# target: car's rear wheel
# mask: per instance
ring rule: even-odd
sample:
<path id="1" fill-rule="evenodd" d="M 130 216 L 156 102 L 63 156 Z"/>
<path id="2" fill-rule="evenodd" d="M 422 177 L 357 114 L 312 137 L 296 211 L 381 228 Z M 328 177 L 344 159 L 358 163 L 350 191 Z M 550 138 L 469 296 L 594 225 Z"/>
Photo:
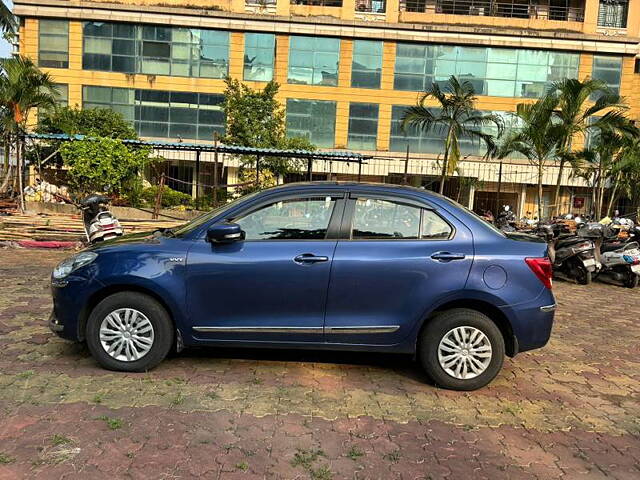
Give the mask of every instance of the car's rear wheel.
<path id="1" fill-rule="evenodd" d="M 485 315 L 477 311 L 468 309 L 453 309 L 438 314 L 430 320 L 421 333 L 418 349 L 418 357 L 423 368 L 436 385 L 453 390 L 475 390 L 488 384 L 499 372 L 503 363 L 505 351 L 504 339 L 499 329 L 493 321 Z"/>
<path id="2" fill-rule="evenodd" d="M 99 364 L 105 368 L 118 371 L 139 372 L 150 370 L 162 361 L 167 355 L 173 342 L 173 329 L 171 320 L 166 310 L 152 297 L 136 292 L 120 292 L 105 298 L 93 309 L 88 319 L 86 331 L 87 344 L 90 351 Z"/>

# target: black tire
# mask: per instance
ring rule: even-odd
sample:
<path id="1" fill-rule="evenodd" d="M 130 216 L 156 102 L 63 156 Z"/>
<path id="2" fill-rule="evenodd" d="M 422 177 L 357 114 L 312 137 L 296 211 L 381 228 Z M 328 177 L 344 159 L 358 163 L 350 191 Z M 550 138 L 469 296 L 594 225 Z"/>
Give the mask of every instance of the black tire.
<path id="1" fill-rule="evenodd" d="M 111 370 L 129 372 L 144 372 L 150 370 L 156 366 L 166 357 L 174 342 L 174 330 L 172 322 L 168 313 L 159 302 L 147 295 L 136 292 L 121 292 L 109 296 L 104 299 L 92 310 L 87 321 L 86 332 L 87 345 L 92 355 L 102 367 Z M 138 360 L 122 361 L 112 357 L 104 349 L 100 340 L 100 327 L 103 320 L 112 312 L 121 308 L 131 308 L 137 310 L 146 316 L 153 327 L 154 336 L 152 346 L 148 352 Z"/>
<path id="2" fill-rule="evenodd" d="M 504 339 L 500 330 L 494 322 L 484 314 L 474 310 L 458 308 L 439 313 L 427 322 L 420 335 L 417 354 L 422 367 L 436 385 L 448 389 L 466 391 L 475 390 L 483 387 L 492 381 L 502 368 L 505 352 Z M 473 327 L 483 333 L 490 342 L 491 350 L 491 355 L 488 365 L 484 371 L 473 378 L 465 379 L 457 378 L 447 372 L 440 363 L 438 352 L 440 343 L 445 336 L 456 327 Z"/>
<path id="3" fill-rule="evenodd" d="M 629 269 L 627 273 L 627 275 L 624 281 L 624 286 L 632 289 L 637 287 L 639 283 L 639 276 L 634 273 Z"/>
<path id="4" fill-rule="evenodd" d="M 580 260 L 576 259 L 575 258 L 572 268 L 575 278 L 576 282 L 581 285 L 589 285 L 592 281 L 592 272 L 588 270 L 584 266 Z"/>

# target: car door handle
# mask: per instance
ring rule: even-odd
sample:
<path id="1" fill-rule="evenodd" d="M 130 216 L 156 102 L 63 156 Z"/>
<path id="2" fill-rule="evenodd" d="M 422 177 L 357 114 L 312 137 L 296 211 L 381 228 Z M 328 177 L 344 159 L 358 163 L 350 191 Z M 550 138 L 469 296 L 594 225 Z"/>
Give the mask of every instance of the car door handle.
<path id="1" fill-rule="evenodd" d="M 309 253 L 305 253 L 297 256 L 293 259 L 297 263 L 304 264 L 311 263 L 326 262 L 330 259 L 326 256 L 318 256 Z"/>
<path id="2" fill-rule="evenodd" d="M 461 260 L 465 259 L 466 255 L 461 253 L 439 252 L 431 254 L 431 258 L 438 261 L 445 262 L 456 260 Z"/>

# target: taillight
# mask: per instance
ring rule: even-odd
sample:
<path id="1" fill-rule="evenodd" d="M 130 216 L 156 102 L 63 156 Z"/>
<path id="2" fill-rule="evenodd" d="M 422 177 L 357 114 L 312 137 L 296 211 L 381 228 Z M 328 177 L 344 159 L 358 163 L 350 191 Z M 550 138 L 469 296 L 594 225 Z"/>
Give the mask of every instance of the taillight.
<path id="1" fill-rule="evenodd" d="M 529 257 L 524 259 L 529 267 L 536 276 L 542 283 L 546 288 L 551 289 L 552 287 L 552 277 L 553 273 L 552 269 L 552 265 L 549 258 L 545 257 L 537 258 Z"/>

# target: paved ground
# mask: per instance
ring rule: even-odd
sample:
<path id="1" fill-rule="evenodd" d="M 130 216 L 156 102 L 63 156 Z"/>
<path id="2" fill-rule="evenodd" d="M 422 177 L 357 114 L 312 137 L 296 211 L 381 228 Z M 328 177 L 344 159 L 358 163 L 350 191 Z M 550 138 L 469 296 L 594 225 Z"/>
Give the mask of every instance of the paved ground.
<path id="1" fill-rule="evenodd" d="M 85 349 L 54 337 L 45 327 L 50 307 L 48 276 L 53 265 L 65 254 L 0 248 L 0 479 L 25 478 L 247 478 L 461 479 L 552 479 L 640 479 L 640 291 L 600 284 L 584 287 L 558 282 L 555 287 L 560 307 L 552 342 L 544 349 L 507 360 L 503 371 L 490 387 L 469 394 L 444 391 L 429 385 L 410 359 L 379 355 L 290 352 L 220 351 L 185 352 L 148 374 L 129 375 L 109 373 L 98 368 Z"/>

